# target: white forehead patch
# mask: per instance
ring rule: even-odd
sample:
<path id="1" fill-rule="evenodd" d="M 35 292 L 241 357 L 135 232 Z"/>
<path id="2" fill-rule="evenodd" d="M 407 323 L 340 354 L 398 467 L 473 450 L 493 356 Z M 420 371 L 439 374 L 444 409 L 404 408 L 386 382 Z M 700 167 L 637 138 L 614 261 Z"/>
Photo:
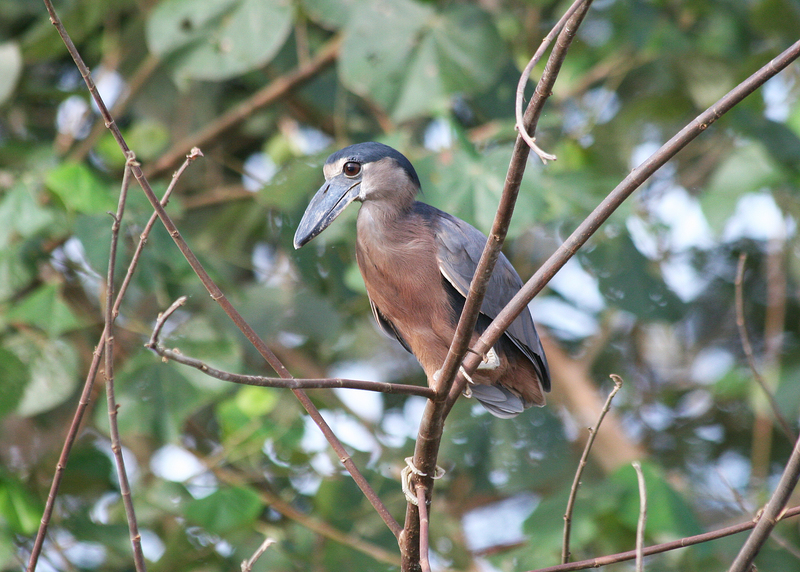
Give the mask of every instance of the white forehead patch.
<path id="1" fill-rule="evenodd" d="M 342 171 L 345 161 L 346 163 L 348 158 L 344 157 L 333 163 L 325 164 L 323 167 L 323 173 L 327 181 L 328 180 L 342 173 Z"/>

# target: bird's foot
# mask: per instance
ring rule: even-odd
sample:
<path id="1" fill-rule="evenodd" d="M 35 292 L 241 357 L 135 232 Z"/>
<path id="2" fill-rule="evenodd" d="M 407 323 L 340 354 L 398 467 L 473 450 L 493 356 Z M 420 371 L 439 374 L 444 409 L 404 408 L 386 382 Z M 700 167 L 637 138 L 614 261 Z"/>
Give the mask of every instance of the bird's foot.
<path id="1" fill-rule="evenodd" d="M 482 363 L 477 366 L 477 370 L 494 370 L 500 367 L 500 360 L 494 348 L 492 346 L 483 358 Z"/>
<path id="2" fill-rule="evenodd" d="M 413 463 L 413 456 L 405 458 L 406 465 L 401 472 L 401 486 L 404 494 L 409 503 L 418 506 L 418 503 L 412 480 L 412 475 L 423 476 L 427 476 L 427 474 L 419 470 Z M 432 479 L 439 479 L 443 477 L 445 473 L 444 469 L 437 465 Z"/>

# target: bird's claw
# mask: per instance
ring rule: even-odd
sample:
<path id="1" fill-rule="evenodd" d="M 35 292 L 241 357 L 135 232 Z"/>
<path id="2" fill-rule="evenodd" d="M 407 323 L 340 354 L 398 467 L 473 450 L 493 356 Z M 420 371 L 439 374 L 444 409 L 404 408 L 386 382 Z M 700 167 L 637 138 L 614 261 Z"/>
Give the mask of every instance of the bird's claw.
<path id="1" fill-rule="evenodd" d="M 477 369 L 482 370 L 492 370 L 497 369 L 500 365 L 500 360 L 494 348 L 492 346 L 483 358 L 482 363 L 477 366 Z"/>
<path id="2" fill-rule="evenodd" d="M 401 471 L 401 486 L 404 494 L 408 502 L 418 507 L 418 503 L 412 480 L 412 475 L 423 476 L 427 476 L 427 474 L 419 470 L 413 463 L 413 457 L 405 457 L 406 466 Z M 439 479 L 443 477 L 445 473 L 444 469 L 437 465 L 432 479 Z"/>

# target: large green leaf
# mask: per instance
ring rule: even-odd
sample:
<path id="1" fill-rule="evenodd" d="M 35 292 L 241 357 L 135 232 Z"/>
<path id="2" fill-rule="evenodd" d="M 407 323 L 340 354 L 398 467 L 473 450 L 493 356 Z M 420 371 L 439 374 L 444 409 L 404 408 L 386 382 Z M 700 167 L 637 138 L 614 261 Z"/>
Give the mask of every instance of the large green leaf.
<path id="1" fill-rule="evenodd" d="M 174 71 L 178 81 L 189 79 L 224 80 L 261 67 L 272 59 L 283 44 L 291 29 L 292 19 L 292 7 L 288 0 L 168 0 L 158 5 L 152 13 L 147 23 L 147 39 L 150 50 L 160 56 L 175 54 Z"/>
<path id="2" fill-rule="evenodd" d="M 74 314 L 66 303 L 61 299 L 58 286 L 54 284 L 46 284 L 37 289 L 12 308 L 7 315 L 9 321 L 35 326 L 47 333 L 52 337 L 57 337 L 63 333 L 84 326 L 83 322 Z"/>
<path id="3" fill-rule="evenodd" d="M 356 93 L 372 99 L 385 108 L 399 121 L 448 109 L 452 95 L 459 93 L 479 93 L 490 87 L 502 69 L 501 63 L 506 57 L 502 43 L 489 16 L 472 5 L 457 5 L 438 14 L 429 7 L 410 0 L 393 1 L 382 0 L 361 5 L 351 13 L 351 20 L 347 27 L 340 60 L 340 74 L 343 83 Z"/>
<path id="4" fill-rule="evenodd" d="M 0 522 L 4 522 L 13 532 L 23 535 L 33 534 L 38 528 L 42 512 L 42 506 L 22 485 L 19 481 L 8 475 L 0 474 Z"/>
<path id="5" fill-rule="evenodd" d="M 3 347 L 0 347 L 0 417 L 14 410 L 21 399 L 29 378 L 29 369 L 15 353 Z"/>
<path id="6" fill-rule="evenodd" d="M 186 508 L 185 514 L 188 520 L 213 533 L 224 534 L 241 527 L 246 526 L 253 522 L 263 509 L 263 505 L 257 493 L 250 488 L 242 487 L 234 487 L 219 490 L 206 497 L 192 501 Z"/>
<path id="7" fill-rule="evenodd" d="M 52 212 L 38 203 L 31 187 L 20 183 L 14 187 L 5 195 L 0 203 L 0 247 L 6 247 L 14 237 L 19 236 L 26 238 L 40 232 L 53 222 L 54 218 Z"/>
<path id="8" fill-rule="evenodd" d="M 70 397 L 77 386 L 78 378 L 78 356 L 73 346 L 60 339 L 41 339 L 32 336 L 18 335 L 6 339 L 6 346 L 14 352 L 29 368 L 29 379 L 22 398 L 17 407 L 16 413 L 22 416 L 32 416 L 52 409 Z"/>
<path id="9" fill-rule="evenodd" d="M 65 162 L 47 174 L 46 183 L 49 189 L 59 197 L 69 210 L 88 214 L 104 212 L 114 210 L 116 205 L 107 187 L 85 164 L 79 163 Z"/>

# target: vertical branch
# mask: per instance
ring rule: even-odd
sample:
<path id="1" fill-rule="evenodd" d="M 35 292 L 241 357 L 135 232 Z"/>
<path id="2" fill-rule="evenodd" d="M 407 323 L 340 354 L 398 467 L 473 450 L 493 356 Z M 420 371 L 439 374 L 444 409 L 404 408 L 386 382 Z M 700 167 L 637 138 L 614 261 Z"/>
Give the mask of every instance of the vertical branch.
<path id="1" fill-rule="evenodd" d="M 594 428 L 589 428 L 589 437 L 585 446 L 579 462 L 570 492 L 564 517 L 565 525 L 564 523 L 562 554 L 562 563 L 567 563 L 570 558 L 570 552 L 569 548 L 571 529 L 571 520 L 578 489 L 580 485 L 580 480 L 584 469 L 587 463 L 588 457 L 602 422 L 610 408 L 612 400 L 621 388 L 623 382 L 620 376 L 613 374 L 610 376 L 614 382 L 614 387 L 609 394 L 599 416 Z"/>
<path id="2" fill-rule="evenodd" d="M 56 467 L 41 520 L 28 562 L 27 572 L 34 572 L 43 546 L 64 472 L 84 416 L 90 400 L 109 329 L 110 323 L 106 321 L 98 343 L 94 351 L 80 399 L 69 428 Z M 114 304 L 112 315 L 116 318 L 119 313 L 122 301 L 129 285 L 150 232 L 158 217 L 153 213 L 142 233 Z M 180 169 L 173 175 L 173 179 L 161 200 L 161 204 L 165 206 L 180 176 L 195 158 L 203 154 L 196 147 L 187 157 Z"/>
<path id="3" fill-rule="evenodd" d="M 465 377 L 455 376 L 469 346 L 486 289 L 508 229 L 530 150 L 524 139 L 518 135 L 510 162 L 501 199 L 490 234 L 474 275 L 448 354 L 441 369 L 438 382 L 430 384 L 439 394 L 433 402 L 429 401 L 423 414 L 417 438 L 413 462 L 423 475 L 434 475 L 445 417 L 466 383 Z M 574 6 L 580 6 L 564 25 L 564 18 L 557 24 L 564 26 L 547 64 L 538 88 L 525 113 L 525 131 L 534 132 L 542 108 L 551 91 L 572 39 L 592 0 L 575 0 Z M 417 507 L 409 503 L 407 507 L 404 531 L 401 541 L 401 551 L 403 555 L 403 570 L 413 570 L 418 568 L 419 562 L 418 552 L 419 514 Z M 429 495 L 434 483 L 429 476 L 414 476 L 418 485 L 422 485 Z M 555 30 L 547 37 L 551 38 L 559 31 Z"/>
<path id="4" fill-rule="evenodd" d="M 647 515 L 647 499 L 646 484 L 639 461 L 635 461 L 631 464 L 636 472 L 640 501 L 640 510 L 637 524 L 636 543 L 635 572 L 644 572 L 644 566 L 643 562 L 644 552 L 644 534 Z"/>
<path id="5" fill-rule="evenodd" d="M 796 486 L 800 475 L 800 440 L 797 440 L 780 480 L 772 496 L 764 508 L 756 525 L 731 566 L 728 572 L 748 572 L 751 568 L 753 561 L 775 526 L 782 517 L 789 498 Z"/>
<path id="6" fill-rule="evenodd" d="M 233 306 L 207 272 L 181 235 L 176 226 L 155 195 L 140 166 L 135 163 L 130 166 L 132 172 L 165 228 L 207 291 L 271 367 L 283 378 L 292 378 L 291 374 L 264 342 Z M 342 444 L 325 421 L 313 403 L 303 391 L 295 389 L 292 391 L 322 432 L 355 482 L 395 536 L 399 536 L 401 528 L 356 466 Z M 125 156 L 129 156 L 130 150 L 116 123 L 99 94 L 90 72 L 56 13 L 51 0 L 43 0 L 50 16 L 51 21 L 65 44 L 103 118 L 107 127 Z M 339 41 L 334 39 L 322 50 L 316 63 L 322 66 L 334 59 L 338 49 Z M 298 70 L 299 77 L 307 79 L 311 72 L 307 69 Z M 259 102 L 249 102 L 254 105 Z"/>
<path id="7" fill-rule="evenodd" d="M 115 398 L 113 360 L 114 330 L 115 317 L 113 312 L 114 298 L 114 278 L 119 230 L 124 211 L 130 180 L 131 167 L 136 164 L 135 154 L 128 152 L 117 211 L 112 226 L 106 289 L 105 318 L 106 330 L 104 355 L 105 359 L 104 368 L 111 442 L 111 446 L 117 470 L 121 496 L 125 510 L 132 545 L 135 568 L 137 572 L 145 572 L 146 569 L 130 487 L 124 461 L 117 420 L 118 408 Z"/>
<path id="8" fill-rule="evenodd" d="M 420 517 L 420 546 L 419 550 L 420 556 L 420 567 L 422 572 L 431 572 L 429 557 L 429 520 L 426 496 L 426 492 L 422 486 L 416 486 L 416 495 Z"/>
<path id="9" fill-rule="evenodd" d="M 735 296 L 736 322 L 742 346 L 744 352 L 753 377 L 762 389 L 768 401 L 776 420 L 787 438 L 793 441 L 797 438 L 788 422 L 781 413 L 779 406 L 771 390 L 757 368 L 745 321 L 743 294 L 743 280 L 745 263 L 747 256 L 743 251 L 739 258 L 735 283 Z"/>

